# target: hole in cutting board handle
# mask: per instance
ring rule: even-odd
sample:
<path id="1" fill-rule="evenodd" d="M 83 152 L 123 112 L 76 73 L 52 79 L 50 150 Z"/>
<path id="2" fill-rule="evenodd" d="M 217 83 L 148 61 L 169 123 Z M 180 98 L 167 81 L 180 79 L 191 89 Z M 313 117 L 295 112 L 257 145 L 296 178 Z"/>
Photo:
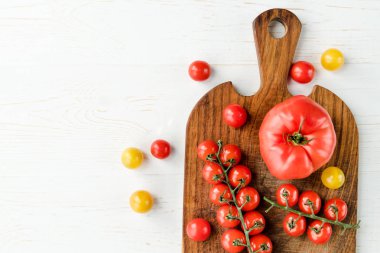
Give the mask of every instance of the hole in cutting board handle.
<path id="1" fill-rule="evenodd" d="M 271 20 L 268 26 L 268 31 L 273 38 L 278 39 L 279 39 L 285 36 L 287 32 L 287 28 L 283 21 L 279 18 L 274 18 L 276 19 Z"/>

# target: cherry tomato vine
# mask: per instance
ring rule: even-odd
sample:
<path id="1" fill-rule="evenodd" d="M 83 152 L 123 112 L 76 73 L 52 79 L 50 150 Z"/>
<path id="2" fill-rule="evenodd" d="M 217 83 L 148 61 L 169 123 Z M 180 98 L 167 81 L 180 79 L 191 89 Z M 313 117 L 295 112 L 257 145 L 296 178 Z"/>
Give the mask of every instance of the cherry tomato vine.
<path id="1" fill-rule="evenodd" d="M 294 209 L 290 207 L 289 206 L 289 205 L 284 206 L 280 205 L 264 196 L 264 201 L 268 202 L 271 206 L 264 212 L 268 213 L 273 207 L 276 207 L 289 212 L 294 213 L 302 217 L 306 217 L 312 219 L 321 221 L 322 223 L 321 228 L 323 224 L 327 223 L 340 226 L 343 227 L 343 232 L 347 229 L 359 229 L 360 227 L 360 219 L 358 223 L 354 224 L 349 224 L 341 222 L 337 219 L 336 220 L 332 220 L 322 217 L 315 215 L 313 211 L 311 214 L 308 214 Z"/>
<path id="2" fill-rule="evenodd" d="M 232 204 L 237 208 L 238 216 L 229 215 L 229 219 L 235 219 L 239 220 L 242 227 L 245 238 L 246 243 L 245 243 L 238 239 L 234 240 L 233 243 L 234 246 L 243 246 L 247 248 L 249 253 L 261 252 L 264 249 L 260 249 L 254 252 L 250 245 L 250 234 L 253 230 L 257 229 L 258 225 L 252 227 L 248 229 L 245 220 L 244 222 L 243 208 L 250 200 L 248 196 L 245 201 L 242 205 L 239 205 L 237 199 L 236 194 L 239 190 L 239 189 L 245 185 L 244 179 L 235 187 L 232 186 L 229 178 L 228 173 L 234 164 L 238 162 L 234 159 L 230 159 L 227 161 L 222 161 L 220 157 L 221 150 L 223 145 L 221 140 L 218 140 L 217 144 L 218 146 L 218 151 L 214 154 L 210 154 L 206 157 L 208 161 L 217 163 L 222 168 L 223 174 L 222 180 L 228 187 L 232 196 L 232 200 L 227 199 L 223 197 L 226 192 L 223 193 L 220 198 L 220 202 L 223 202 L 227 204 Z"/>

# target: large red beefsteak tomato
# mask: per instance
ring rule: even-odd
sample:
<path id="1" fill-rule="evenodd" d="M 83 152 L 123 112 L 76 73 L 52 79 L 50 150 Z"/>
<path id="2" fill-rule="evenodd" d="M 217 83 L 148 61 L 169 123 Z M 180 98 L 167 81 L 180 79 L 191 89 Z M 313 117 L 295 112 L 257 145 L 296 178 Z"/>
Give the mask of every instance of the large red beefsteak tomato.
<path id="1" fill-rule="evenodd" d="M 288 99 L 276 105 L 266 115 L 259 130 L 260 150 L 261 154 L 271 174 L 281 180 L 306 178 L 330 160 L 336 144 L 336 135 L 332 121 L 327 111 L 321 106 L 306 96 L 299 95 Z"/>

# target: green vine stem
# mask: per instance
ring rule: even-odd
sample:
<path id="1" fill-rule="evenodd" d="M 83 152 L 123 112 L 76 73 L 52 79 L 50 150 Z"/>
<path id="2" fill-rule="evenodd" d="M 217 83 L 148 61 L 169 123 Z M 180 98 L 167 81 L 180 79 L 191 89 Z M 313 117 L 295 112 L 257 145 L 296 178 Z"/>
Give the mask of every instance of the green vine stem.
<path id="1" fill-rule="evenodd" d="M 244 182 L 240 182 L 238 186 L 235 188 L 232 187 L 229 181 L 228 176 L 228 172 L 231 168 L 232 166 L 235 162 L 233 159 L 229 161 L 229 166 L 226 168 L 224 164 L 221 162 L 220 157 L 219 157 L 222 146 L 222 141 L 218 139 L 217 145 L 218 143 L 218 151 L 216 154 L 210 155 L 206 158 L 210 161 L 215 162 L 222 168 L 223 172 L 224 179 L 223 182 L 228 186 L 232 196 L 232 201 L 224 201 L 228 204 L 232 204 L 231 203 L 237 208 L 238 212 L 238 217 L 234 217 L 232 218 L 237 219 L 241 222 L 246 240 L 246 244 L 245 244 L 239 240 L 232 242 L 236 246 L 245 246 L 248 250 L 249 253 L 255 253 L 250 246 L 250 241 L 249 234 L 252 230 L 247 228 L 246 223 L 245 225 L 242 209 L 247 202 L 249 202 L 249 199 L 245 200 L 247 201 L 240 206 L 239 206 L 236 199 L 236 193 Z M 261 250 L 256 252 L 258 252 L 263 251 L 260 249 Z"/>
<path id="2" fill-rule="evenodd" d="M 264 201 L 268 202 L 271 206 L 264 212 L 268 213 L 273 207 L 281 208 L 280 209 L 297 214 L 300 216 L 322 221 L 324 223 L 329 223 L 335 225 L 337 225 L 343 227 L 343 232 L 347 229 L 359 229 L 360 227 L 360 219 L 358 223 L 354 224 L 349 224 L 341 222 L 337 220 L 330 220 L 326 218 L 318 216 L 314 214 L 307 214 L 297 210 L 291 208 L 287 206 L 284 206 L 280 205 L 264 196 Z"/>

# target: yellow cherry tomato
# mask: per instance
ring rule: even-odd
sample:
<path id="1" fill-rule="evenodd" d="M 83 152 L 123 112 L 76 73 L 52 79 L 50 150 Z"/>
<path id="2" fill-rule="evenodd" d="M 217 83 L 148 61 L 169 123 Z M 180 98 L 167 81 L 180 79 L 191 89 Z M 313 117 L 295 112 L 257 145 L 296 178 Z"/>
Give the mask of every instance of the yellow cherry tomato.
<path id="1" fill-rule="evenodd" d="M 322 173 L 321 179 L 323 184 L 328 188 L 331 189 L 337 189 L 341 187 L 344 184 L 345 180 L 345 176 L 343 171 L 337 167 L 327 167 Z"/>
<path id="2" fill-rule="evenodd" d="M 149 192 L 142 190 L 140 190 L 133 193 L 130 198 L 130 205 L 131 207 L 135 212 L 142 213 L 148 212 L 152 207 L 153 205 L 153 198 Z"/>
<path id="3" fill-rule="evenodd" d="M 344 63 L 344 57 L 342 53 L 342 52 L 337 49 L 333 48 L 327 50 L 322 54 L 321 59 L 321 63 L 323 67 L 327 70 L 332 71 L 339 69 Z"/>
<path id="4" fill-rule="evenodd" d="M 139 167 L 142 163 L 144 159 L 144 157 L 143 153 L 139 149 L 132 147 L 125 149 L 123 153 L 122 154 L 122 162 L 126 168 L 135 169 Z"/>

